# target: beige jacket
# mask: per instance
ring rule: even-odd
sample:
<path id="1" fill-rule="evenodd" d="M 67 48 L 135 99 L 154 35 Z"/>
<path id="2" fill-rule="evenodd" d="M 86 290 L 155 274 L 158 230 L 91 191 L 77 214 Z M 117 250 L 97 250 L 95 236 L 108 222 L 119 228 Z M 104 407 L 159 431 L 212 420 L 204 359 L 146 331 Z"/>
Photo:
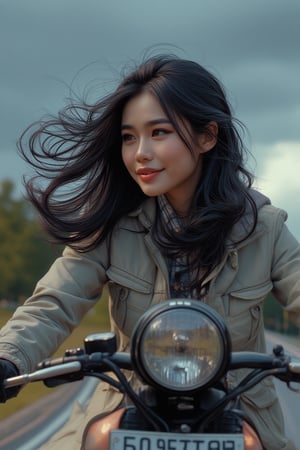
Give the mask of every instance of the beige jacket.
<path id="1" fill-rule="evenodd" d="M 13 317 L 1 331 L 0 340 L 0 357 L 13 361 L 22 372 L 33 370 L 38 362 L 52 353 L 79 323 L 83 316 L 101 296 L 103 287 L 107 284 L 110 292 L 110 311 L 113 329 L 117 332 L 121 349 L 128 349 L 129 337 L 138 318 L 151 305 L 169 298 L 168 274 L 166 262 L 151 238 L 151 226 L 155 218 L 156 202 L 149 198 L 140 209 L 123 218 L 114 229 L 110 247 L 106 241 L 94 251 L 86 254 L 79 254 L 67 248 L 37 285 L 33 295 L 24 305 L 17 310 Z M 266 198 L 254 191 L 253 195 L 259 208 L 258 223 L 251 236 L 237 245 L 232 244 L 243 237 L 251 225 L 250 215 L 246 214 L 233 230 L 222 262 L 206 282 L 210 284 L 206 302 L 224 317 L 231 334 L 234 350 L 265 351 L 263 316 L 263 300 L 271 290 L 296 325 L 300 326 L 300 245 L 290 233 L 284 223 L 287 216 L 285 212 L 270 205 Z M 267 379 L 243 397 L 243 406 L 251 416 L 268 445 L 268 449 L 282 449 L 286 447 L 281 426 L 282 418 L 271 380 Z M 243 376 L 242 372 L 229 374 L 230 383 L 235 384 Z M 268 429 L 262 427 L 262 423 L 268 423 Z"/>

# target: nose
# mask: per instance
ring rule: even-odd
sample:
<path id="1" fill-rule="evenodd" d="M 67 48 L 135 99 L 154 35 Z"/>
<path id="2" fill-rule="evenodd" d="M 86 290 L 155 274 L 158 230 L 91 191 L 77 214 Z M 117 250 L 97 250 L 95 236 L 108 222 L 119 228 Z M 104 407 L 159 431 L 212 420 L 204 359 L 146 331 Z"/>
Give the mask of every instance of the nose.
<path id="1" fill-rule="evenodd" d="M 136 160 L 140 162 L 143 161 L 149 161 L 153 159 L 153 155 L 152 146 L 148 139 L 144 139 L 144 138 L 140 140 L 137 150 L 136 155 Z"/>

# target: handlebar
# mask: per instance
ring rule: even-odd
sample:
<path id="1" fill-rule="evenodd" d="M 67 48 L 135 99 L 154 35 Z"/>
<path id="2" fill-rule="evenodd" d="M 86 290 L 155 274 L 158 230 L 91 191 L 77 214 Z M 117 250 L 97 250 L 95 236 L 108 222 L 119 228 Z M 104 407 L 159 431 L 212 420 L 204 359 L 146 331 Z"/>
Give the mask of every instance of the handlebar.
<path id="1" fill-rule="evenodd" d="M 62 357 L 51 359 L 47 359 L 38 364 L 38 370 L 31 373 L 21 375 L 10 378 L 3 381 L 4 388 L 8 388 L 18 386 L 22 386 L 32 382 L 41 381 L 49 379 L 66 379 L 66 381 L 77 381 L 85 376 L 92 376 L 97 372 L 103 373 L 112 369 L 107 364 L 107 360 L 116 365 L 122 369 L 132 370 L 131 359 L 129 353 L 117 352 L 111 355 L 104 353 L 97 352 L 90 355 L 85 354 L 83 355 Z M 69 378 L 65 378 L 66 374 Z"/>
<path id="2" fill-rule="evenodd" d="M 91 354 L 84 354 L 61 357 L 42 361 L 38 366 L 38 370 L 31 373 L 21 375 L 10 378 L 3 381 L 3 387 L 8 388 L 18 386 L 22 386 L 32 382 L 54 379 L 60 379 L 64 382 L 76 381 L 86 376 L 96 376 L 100 373 L 111 371 L 111 363 L 122 369 L 133 370 L 130 353 L 116 352 L 112 354 L 96 352 Z M 288 356 L 283 350 L 277 355 L 274 348 L 274 355 L 251 352 L 232 352 L 229 366 L 229 370 L 234 370 L 242 368 L 267 370 L 276 369 L 283 369 L 278 372 L 278 377 L 285 381 L 291 381 L 291 377 L 300 382 L 300 359 Z M 285 373 L 287 379 L 284 380 Z"/>

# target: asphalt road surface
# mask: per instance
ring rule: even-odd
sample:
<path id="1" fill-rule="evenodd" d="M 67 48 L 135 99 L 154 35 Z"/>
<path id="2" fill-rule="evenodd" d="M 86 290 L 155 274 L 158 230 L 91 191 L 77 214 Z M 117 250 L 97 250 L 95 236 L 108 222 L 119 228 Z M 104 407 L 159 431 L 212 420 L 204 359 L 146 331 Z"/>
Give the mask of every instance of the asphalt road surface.
<path id="1" fill-rule="evenodd" d="M 52 436 L 67 420 L 71 411 L 75 400 L 82 405 L 84 405 L 94 390 L 98 382 L 97 378 L 86 378 L 88 379 L 67 384 L 55 389 L 54 391 L 49 390 L 50 394 L 45 396 L 40 400 L 14 414 L 10 417 L 0 422 L 0 450 L 36 450 Z"/>

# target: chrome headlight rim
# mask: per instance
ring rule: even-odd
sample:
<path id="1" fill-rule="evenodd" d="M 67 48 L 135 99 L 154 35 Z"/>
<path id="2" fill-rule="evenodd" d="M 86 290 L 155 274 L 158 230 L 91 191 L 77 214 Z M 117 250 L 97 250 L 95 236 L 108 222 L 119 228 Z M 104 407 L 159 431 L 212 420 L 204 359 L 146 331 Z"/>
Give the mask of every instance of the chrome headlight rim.
<path id="1" fill-rule="evenodd" d="M 157 304 L 148 309 L 138 321 L 133 331 L 131 341 L 131 356 L 134 369 L 142 381 L 158 390 L 173 394 L 180 395 L 191 394 L 208 388 L 222 378 L 228 369 L 230 361 L 232 348 L 230 335 L 224 319 L 214 310 L 206 304 L 196 300 L 182 299 L 172 299 Z M 200 386 L 190 389 L 181 390 L 168 387 L 160 384 L 148 373 L 143 364 L 143 358 L 141 357 L 142 349 L 141 347 L 145 331 L 151 322 L 157 318 L 161 314 L 173 309 L 182 310 L 193 310 L 202 314 L 215 325 L 218 331 L 222 348 L 223 358 L 218 362 L 220 363 L 213 377 L 206 383 Z"/>

